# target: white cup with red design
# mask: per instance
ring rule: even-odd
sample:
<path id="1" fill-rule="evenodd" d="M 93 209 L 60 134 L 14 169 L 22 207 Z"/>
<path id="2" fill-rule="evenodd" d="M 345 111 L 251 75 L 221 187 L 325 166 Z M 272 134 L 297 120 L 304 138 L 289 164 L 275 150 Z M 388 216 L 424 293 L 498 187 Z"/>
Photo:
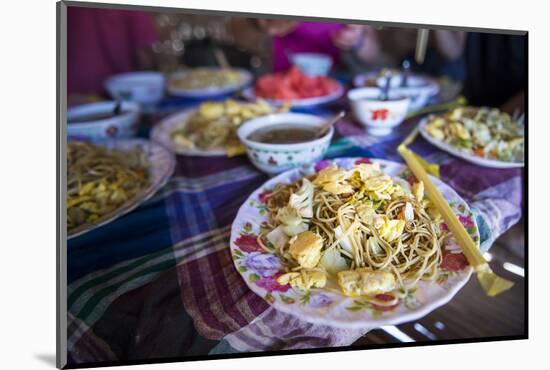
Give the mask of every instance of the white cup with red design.
<path id="1" fill-rule="evenodd" d="M 404 122 L 410 103 L 410 98 L 406 96 L 395 93 L 390 90 L 388 95 L 388 99 L 382 100 L 382 92 L 380 88 L 374 87 L 364 87 L 350 90 L 347 95 L 349 101 L 353 112 L 358 122 L 365 126 L 368 133 L 377 136 L 384 136 L 390 134 L 393 128 Z"/>

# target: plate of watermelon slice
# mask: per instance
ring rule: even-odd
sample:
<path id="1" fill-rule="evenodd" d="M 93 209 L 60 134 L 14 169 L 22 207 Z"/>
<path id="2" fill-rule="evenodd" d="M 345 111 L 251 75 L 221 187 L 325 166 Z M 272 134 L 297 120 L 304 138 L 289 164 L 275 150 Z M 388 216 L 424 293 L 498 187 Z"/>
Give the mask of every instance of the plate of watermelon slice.
<path id="1" fill-rule="evenodd" d="M 309 76 L 305 74 L 297 67 L 293 66 L 288 71 L 269 74 L 264 75 L 257 80 L 255 86 L 247 89 L 243 91 L 243 96 L 249 100 L 255 100 L 260 97 L 273 105 L 282 105 L 288 102 L 293 107 L 308 107 L 330 103 L 340 98 L 344 92 L 344 88 L 342 84 L 336 80 L 325 76 Z"/>

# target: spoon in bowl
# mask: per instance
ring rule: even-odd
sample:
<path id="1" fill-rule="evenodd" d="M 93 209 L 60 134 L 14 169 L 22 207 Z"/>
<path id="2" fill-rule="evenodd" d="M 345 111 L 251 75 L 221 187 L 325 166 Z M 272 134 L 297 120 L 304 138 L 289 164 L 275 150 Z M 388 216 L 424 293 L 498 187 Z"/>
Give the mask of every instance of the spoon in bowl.
<path id="1" fill-rule="evenodd" d="M 317 134 L 317 138 L 319 138 L 325 135 L 329 130 L 332 126 L 345 116 L 345 111 L 340 111 L 338 114 L 332 117 L 320 126 L 319 130 Z"/>
<path id="2" fill-rule="evenodd" d="M 389 92 L 391 84 L 392 74 L 389 72 L 388 71 L 385 75 L 385 84 L 382 89 L 381 91 L 380 100 L 384 101 L 389 99 Z"/>
<path id="3" fill-rule="evenodd" d="M 121 106 L 122 102 L 121 100 L 117 100 L 113 110 L 113 116 L 118 116 L 121 112 Z"/>

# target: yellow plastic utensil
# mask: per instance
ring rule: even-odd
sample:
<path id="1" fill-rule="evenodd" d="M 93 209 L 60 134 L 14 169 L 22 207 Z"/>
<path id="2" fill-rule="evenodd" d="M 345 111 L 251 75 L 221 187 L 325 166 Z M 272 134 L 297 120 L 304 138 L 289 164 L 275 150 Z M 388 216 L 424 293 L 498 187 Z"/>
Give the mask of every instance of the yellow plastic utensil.
<path id="1" fill-rule="evenodd" d="M 495 296 L 509 289 L 513 286 L 513 282 L 507 280 L 498 276 L 494 273 L 469 235 L 466 230 L 457 217 L 446 200 L 429 177 L 425 168 L 426 162 L 417 155 L 411 150 L 407 146 L 416 136 L 418 130 L 414 130 L 397 149 L 415 176 L 424 183 L 425 188 L 431 200 L 438 209 L 450 230 L 462 250 L 470 265 L 474 267 L 479 281 L 487 296 Z"/>

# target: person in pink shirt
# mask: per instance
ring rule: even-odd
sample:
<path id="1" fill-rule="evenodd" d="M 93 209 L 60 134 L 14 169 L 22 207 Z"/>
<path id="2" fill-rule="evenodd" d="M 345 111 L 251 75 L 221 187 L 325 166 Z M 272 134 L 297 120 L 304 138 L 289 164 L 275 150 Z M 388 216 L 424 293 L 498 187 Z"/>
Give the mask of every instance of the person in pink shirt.
<path id="1" fill-rule="evenodd" d="M 305 52 L 312 52 L 326 54 L 332 58 L 334 66 L 338 67 L 341 61 L 342 52 L 350 52 L 355 54 L 359 60 L 366 62 L 379 58 L 380 49 L 376 31 L 371 26 L 318 22 L 301 22 L 282 20 L 256 19 L 257 26 L 272 37 L 273 70 L 276 72 L 286 70 L 291 66 L 288 57 L 288 53 Z"/>
<path id="2" fill-rule="evenodd" d="M 98 9 L 69 6 L 67 12 L 67 90 L 69 98 L 75 96 L 102 95 L 104 80 L 114 74 L 153 68 L 153 61 L 151 47 L 159 38 L 152 14 L 147 12 L 124 10 Z"/>

